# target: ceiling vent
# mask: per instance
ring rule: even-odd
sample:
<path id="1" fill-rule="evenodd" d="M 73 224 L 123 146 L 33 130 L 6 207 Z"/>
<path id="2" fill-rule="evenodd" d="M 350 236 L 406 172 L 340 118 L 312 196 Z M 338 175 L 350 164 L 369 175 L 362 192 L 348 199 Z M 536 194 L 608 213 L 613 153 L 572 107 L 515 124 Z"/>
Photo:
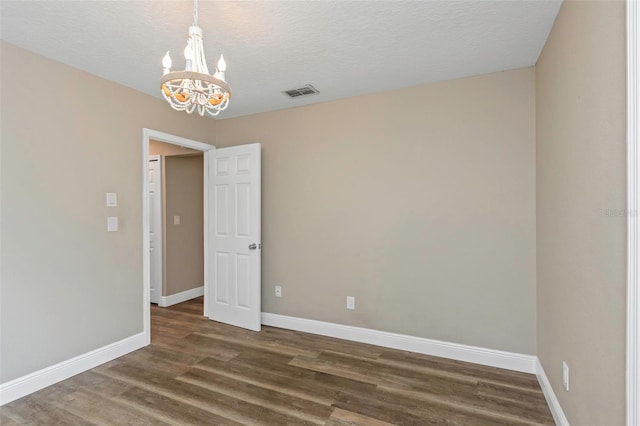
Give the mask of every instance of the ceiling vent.
<path id="1" fill-rule="evenodd" d="M 309 84 L 306 85 L 300 88 L 288 90 L 284 91 L 285 94 L 292 98 L 297 98 L 297 97 L 313 95 L 318 94 L 319 92 L 315 87 Z"/>

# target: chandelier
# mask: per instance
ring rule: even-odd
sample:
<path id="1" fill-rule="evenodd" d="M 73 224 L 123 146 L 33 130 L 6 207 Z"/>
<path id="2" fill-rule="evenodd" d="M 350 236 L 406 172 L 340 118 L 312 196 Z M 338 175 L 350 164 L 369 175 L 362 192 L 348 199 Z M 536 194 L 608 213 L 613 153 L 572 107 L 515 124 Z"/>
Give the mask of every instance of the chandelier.
<path id="1" fill-rule="evenodd" d="M 225 80 L 226 65 L 223 55 L 221 55 L 214 74 L 210 75 L 207 66 L 203 48 L 202 30 L 198 25 L 198 0 L 194 0 L 193 11 L 193 24 L 189 28 L 189 37 L 184 52 L 186 62 L 185 71 L 170 71 L 172 63 L 168 50 L 162 61 L 163 69 L 163 75 L 160 80 L 161 91 L 164 97 L 175 110 L 184 111 L 190 114 L 196 110 L 201 117 L 206 113 L 211 116 L 216 116 L 228 106 L 231 95 L 231 89 Z"/>

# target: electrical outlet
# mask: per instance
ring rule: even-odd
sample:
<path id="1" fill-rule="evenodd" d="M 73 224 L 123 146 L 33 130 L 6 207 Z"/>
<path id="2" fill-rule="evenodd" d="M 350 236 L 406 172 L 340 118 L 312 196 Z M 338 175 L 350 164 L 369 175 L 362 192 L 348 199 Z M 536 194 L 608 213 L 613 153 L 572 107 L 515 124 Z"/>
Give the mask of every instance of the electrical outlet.
<path id="1" fill-rule="evenodd" d="M 355 297 L 353 296 L 347 296 L 346 301 L 346 305 L 347 309 L 351 310 L 355 310 Z"/>
<path id="2" fill-rule="evenodd" d="M 569 368 L 567 364 L 563 360 L 562 367 L 562 373 L 563 373 L 562 377 L 563 381 L 563 385 L 567 392 L 568 390 L 569 392 Z"/>
<path id="3" fill-rule="evenodd" d="M 275 286 L 275 296 L 278 297 L 282 297 L 282 287 L 280 286 Z"/>

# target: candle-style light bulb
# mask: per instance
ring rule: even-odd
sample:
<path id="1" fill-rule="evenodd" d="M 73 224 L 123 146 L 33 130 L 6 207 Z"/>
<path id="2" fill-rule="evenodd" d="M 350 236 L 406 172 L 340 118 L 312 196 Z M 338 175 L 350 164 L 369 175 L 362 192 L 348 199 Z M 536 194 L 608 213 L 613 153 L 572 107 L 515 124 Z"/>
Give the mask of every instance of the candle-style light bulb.
<path id="1" fill-rule="evenodd" d="M 226 70 L 226 63 L 222 54 L 221 54 L 220 58 L 217 64 L 217 68 L 220 72 L 224 73 Z"/>
<path id="2" fill-rule="evenodd" d="M 170 52 L 168 51 L 167 51 L 163 58 L 162 63 L 165 72 L 169 72 L 172 65 L 172 61 L 170 56 Z"/>

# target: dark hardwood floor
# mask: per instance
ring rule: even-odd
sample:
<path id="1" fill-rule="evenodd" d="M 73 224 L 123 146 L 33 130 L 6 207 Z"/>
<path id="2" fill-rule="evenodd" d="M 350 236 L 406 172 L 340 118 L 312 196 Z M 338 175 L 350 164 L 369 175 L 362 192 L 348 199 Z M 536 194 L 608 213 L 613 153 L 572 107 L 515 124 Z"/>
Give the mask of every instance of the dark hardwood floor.
<path id="1" fill-rule="evenodd" d="M 0 424 L 5 425 L 25 424 L 46 425 L 248 425 L 432 425 L 522 425 L 554 424 L 550 412 L 534 375 L 521 373 L 269 327 L 257 334 L 202 318 L 202 298 L 166 308 L 152 307 L 152 341 L 151 345 L 4 406 L 0 408 Z"/>

